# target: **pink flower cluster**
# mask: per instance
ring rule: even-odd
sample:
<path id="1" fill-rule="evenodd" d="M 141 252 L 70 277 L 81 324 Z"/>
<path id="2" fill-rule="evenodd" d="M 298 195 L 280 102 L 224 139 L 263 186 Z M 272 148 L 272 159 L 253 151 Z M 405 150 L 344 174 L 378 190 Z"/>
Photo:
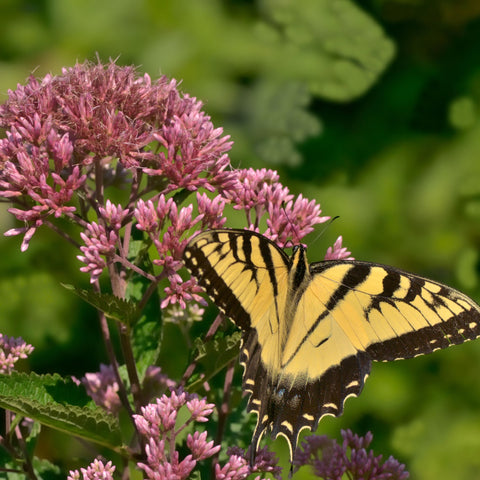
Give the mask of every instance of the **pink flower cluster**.
<path id="1" fill-rule="evenodd" d="M 180 454 L 176 449 L 177 435 L 193 422 L 206 422 L 213 411 L 215 405 L 207 403 L 205 399 L 200 399 L 195 395 L 190 395 L 183 391 L 176 392 L 172 391 L 170 397 L 164 395 L 154 403 L 141 408 L 142 415 L 134 415 L 135 422 L 138 430 L 147 440 L 146 451 L 147 457 L 145 462 L 139 462 L 138 467 L 143 470 L 149 479 L 156 480 L 180 480 L 187 479 L 198 462 L 214 455 L 220 450 L 220 446 L 215 446 L 213 441 L 207 441 L 207 432 L 197 432 L 187 434 L 186 445 L 191 452 L 180 461 Z M 178 411 L 185 406 L 189 413 L 187 420 L 181 425 L 176 428 Z"/>
<path id="2" fill-rule="evenodd" d="M 22 250 L 27 249 L 31 238 L 42 224 L 61 231 L 55 224 L 56 217 L 67 217 L 80 227 L 81 246 L 65 232 L 60 232 L 80 249 L 81 271 L 90 275 L 90 281 L 95 283 L 108 266 L 110 274 L 123 274 L 132 268 L 155 283 L 167 278 L 162 306 L 178 305 L 184 310 L 187 302 L 202 302 L 198 285 L 191 279 L 184 281 L 177 271 L 182 268 L 182 252 L 194 229 L 213 229 L 225 226 L 224 210 L 226 203 L 246 213 L 247 228 L 260 231 L 283 247 L 299 243 L 304 236 L 312 231 L 315 224 L 327 221 L 330 217 L 322 216 L 319 204 L 300 195 L 296 198 L 280 182 L 277 172 L 265 169 L 233 170 L 227 153 L 233 144 L 202 110 L 202 104 L 194 98 L 179 93 L 176 81 L 162 77 L 153 83 L 148 75 L 139 76 L 132 67 L 121 67 L 112 62 L 106 65 L 85 62 L 63 70 L 60 76 L 47 75 L 41 80 L 31 77 L 26 85 L 9 92 L 8 99 L 0 108 L 0 126 L 6 130 L 6 137 L 0 140 L 0 196 L 7 199 L 13 204 L 9 211 L 25 225 L 8 230 L 5 235 L 23 234 Z M 151 260 L 156 271 L 145 271 L 130 262 L 132 227 L 144 231 L 144 240 L 155 247 L 156 256 Z M 327 258 L 345 258 L 349 255 L 339 239 L 327 254 Z M 122 203 L 113 203 L 106 194 L 113 188 L 124 191 Z M 195 192 L 195 201 L 181 207 L 189 192 Z"/>
<path id="3" fill-rule="evenodd" d="M 406 480 L 410 474 L 405 470 L 405 466 L 391 456 L 383 462 L 382 455 L 376 456 L 373 451 L 368 449 L 373 437 L 370 431 L 363 437 L 356 435 L 350 430 L 341 430 L 342 440 L 341 444 L 325 435 L 311 435 L 306 437 L 296 455 L 294 462 L 296 472 L 302 466 L 306 465 L 310 466 L 315 476 L 325 479 L 348 478 L 355 480 L 369 479 L 374 480 Z"/>
<path id="4" fill-rule="evenodd" d="M 121 409 L 121 402 L 118 393 L 119 387 L 112 367 L 107 365 L 101 364 L 100 367 L 100 372 L 92 373 L 86 373 L 81 382 L 84 386 L 89 396 L 93 399 L 95 403 L 111 413 L 115 414 Z"/>
<path id="5" fill-rule="evenodd" d="M 35 348 L 31 345 L 26 343 L 21 337 L 15 338 L 0 334 L 0 374 L 9 374 L 13 371 L 15 364 L 18 360 L 27 358 L 32 353 Z"/>
<path id="6" fill-rule="evenodd" d="M 180 460 L 180 453 L 176 450 L 179 433 L 194 422 L 200 423 L 207 422 L 215 406 L 193 394 L 188 394 L 183 391 L 172 391 L 170 396 L 164 395 L 153 404 L 149 404 L 141 409 L 142 414 L 134 416 L 137 429 L 147 440 L 146 450 L 147 458 L 146 462 L 140 462 L 136 465 L 144 471 L 148 479 L 157 480 L 183 480 L 188 478 L 198 462 L 209 458 L 216 454 L 220 451 L 220 445 L 215 446 L 213 441 L 207 441 L 207 432 L 195 431 L 187 435 L 186 445 L 191 453 Z M 228 460 L 223 467 L 215 463 L 215 480 L 242 480 L 252 473 L 269 472 L 277 479 L 280 479 L 281 468 L 277 466 L 278 459 L 264 447 L 257 453 L 255 465 L 250 468 L 245 457 L 245 452 L 236 446 L 227 450 Z M 181 408 L 186 408 L 190 415 L 183 424 L 178 425 L 178 413 Z M 256 480 L 260 480 L 260 476 L 256 476 Z"/>
<path id="7" fill-rule="evenodd" d="M 142 196 L 184 188 L 190 190 L 204 189 L 222 191 L 231 187 L 236 180 L 229 170 L 228 152 L 232 143 L 227 136 L 222 136 L 222 129 L 213 127 L 209 117 L 201 110 L 202 104 L 194 98 L 179 93 L 176 81 L 162 77 L 153 83 L 148 75 L 138 76 L 132 67 L 121 67 L 112 62 L 104 66 L 100 62 L 95 65 L 86 62 L 64 70 L 60 76 L 47 75 L 41 80 L 31 77 L 26 85 L 8 93 L 8 99 L 0 108 L 0 126 L 6 130 L 6 137 L 0 140 L 0 195 L 15 204 L 9 211 L 27 226 L 8 230 L 7 235 L 25 234 L 21 250 L 26 249 L 35 231 L 51 217 L 67 216 L 78 223 L 85 231 L 83 238 L 86 244 L 81 260 L 88 265 L 84 270 L 96 278 L 105 265 L 98 258 L 103 255 L 109 256 L 118 245 L 118 231 L 128 214 L 131 218 L 135 201 Z M 131 193 L 124 217 L 114 226 L 108 218 L 108 206 L 104 201 L 105 187 L 131 187 Z M 99 221 L 89 224 L 87 213 L 91 209 L 95 210 Z M 148 182 L 142 182 L 143 177 L 149 177 Z"/>
<path id="8" fill-rule="evenodd" d="M 315 224 L 327 221 L 331 217 L 321 216 L 320 206 L 314 200 L 310 201 L 304 199 L 301 195 L 294 200 L 294 195 L 290 194 L 288 188 L 279 183 L 279 177 L 276 171 L 264 169 L 259 170 L 247 169 L 237 171 L 237 187 L 235 191 L 229 192 L 228 196 L 236 209 L 245 211 L 249 228 L 258 231 L 261 218 L 268 213 L 266 221 L 268 228 L 264 235 L 275 241 L 281 247 L 298 244 L 303 237 L 312 231 Z"/>
<path id="9" fill-rule="evenodd" d="M 326 260 L 342 260 L 340 259 L 348 260 L 352 260 L 355 258 L 351 257 L 351 252 L 347 248 L 342 246 L 343 240 L 342 236 L 339 236 L 332 247 L 328 247 L 326 254 L 324 258 Z"/>
<path id="10" fill-rule="evenodd" d="M 104 465 L 102 461 L 96 459 L 86 468 L 81 468 L 80 471 L 76 470 L 70 471 L 67 480 L 114 480 L 113 474 L 115 470 L 115 466 L 113 466 L 111 460 Z"/>
<path id="11" fill-rule="evenodd" d="M 229 455 L 229 459 L 225 465 L 221 467 L 217 464 L 215 467 L 216 480 L 241 480 L 250 474 L 261 473 L 268 473 L 273 476 L 276 480 L 281 480 L 282 468 L 277 465 L 278 459 L 274 453 L 270 451 L 265 447 L 256 452 L 255 463 L 252 467 L 247 462 L 246 457 L 249 453 L 250 449 L 246 452 L 238 447 L 229 447 L 226 454 Z M 254 480 L 261 480 L 261 476 L 257 475 Z"/>

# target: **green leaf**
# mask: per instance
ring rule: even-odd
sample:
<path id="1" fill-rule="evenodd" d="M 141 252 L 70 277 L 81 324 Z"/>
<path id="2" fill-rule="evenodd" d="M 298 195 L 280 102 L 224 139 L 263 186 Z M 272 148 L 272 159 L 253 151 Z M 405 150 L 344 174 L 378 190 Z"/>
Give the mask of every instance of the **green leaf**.
<path id="1" fill-rule="evenodd" d="M 147 368 L 151 365 L 155 365 L 159 356 L 162 336 L 162 330 L 161 313 L 159 308 L 155 315 L 156 309 L 152 306 L 147 313 L 143 314 L 132 330 L 132 347 L 140 379 L 143 380 Z M 150 305 L 155 302 L 149 302 Z"/>
<path id="2" fill-rule="evenodd" d="M 197 363 L 198 367 L 202 368 L 204 376 L 192 376 L 188 385 L 188 391 L 192 392 L 200 388 L 203 383 L 211 378 L 238 357 L 241 339 L 241 332 L 236 332 L 231 335 L 225 336 L 216 336 L 211 340 L 205 343 L 202 339 L 198 338 L 194 340 L 193 354 L 193 358 Z"/>
<path id="3" fill-rule="evenodd" d="M 33 457 L 32 460 L 33 469 L 38 480 L 65 480 L 65 474 L 61 470 L 59 466 L 55 465 L 48 460 L 35 457 Z M 4 462 L 0 451 L 0 468 L 11 469 L 7 472 L 2 472 L 1 479 L 10 480 L 24 480 L 27 478 L 22 467 L 22 461 L 4 460 Z"/>
<path id="4" fill-rule="evenodd" d="M 259 156 L 269 163 L 282 164 L 293 166 L 302 162 L 300 154 L 295 148 L 295 144 L 303 141 L 307 138 L 319 134 L 321 126 L 317 118 L 308 112 L 311 97 L 304 83 L 296 82 L 278 82 L 274 80 L 260 82 L 252 89 L 248 101 L 244 103 L 245 112 L 248 118 L 249 132 L 255 144 L 255 149 Z"/>
<path id="5" fill-rule="evenodd" d="M 136 306 L 133 302 L 119 298 L 112 294 L 106 293 L 101 293 L 90 290 L 81 289 L 71 285 L 61 284 L 67 289 L 71 291 L 79 297 L 105 314 L 107 318 L 113 319 L 129 325 L 134 322 L 137 316 Z"/>
<path id="6" fill-rule="evenodd" d="M 33 460 L 33 467 L 38 479 L 45 480 L 59 480 L 65 478 L 63 473 L 59 467 L 46 459 L 41 459 L 34 457 Z"/>
<path id="7" fill-rule="evenodd" d="M 137 311 L 138 317 L 131 331 L 131 338 L 132 348 L 140 379 L 142 382 L 147 368 L 156 363 L 160 350 L 162 330 L 162 319 L 158 289 L 155 289 L 148 300 L 141 312 Z M 148 252 L 148 242 L 141 240 L 143 233 L 136 229 L 132 234 L 129 251 L 129 260 L 139 266 L 143 271 L 150 272 L 154 271 Z M 151 281 L 135 272 L 132 272 L 128 279 L 126 294 L 127 299 L 138 304 L 151 285 Z"/>
<path id="8" fill-rule="evenodd" d="M 181 189 L 173 195 L 173 199 L 176 205 L 181 205 L 193 192 L 187 189 Z"/>
<path id="9" fill-rule="evenodd" d="M 85 439 L 118 450 L 121 441 L 119 425 L 116 418 L 95 405 L 81 386 L 77 386 L 71 379 L 64 378 L 59 375 L 43 375 L 14 372 L 10 375 L 0 375 L 0 407 L 10 410 L 33 419 L 44 425 Z"/>
<path id="10" fill-rule="evenodd" d="M 271 78 L 282 79 L 292 79 L 306 82 L 313 95 L 336 101 L 349 101 L 365 93 L 376 81 L 392 60 L 395 52 L 394 45 L 374 19 L 349 0 L 303 0 L 299 3 L 288 0 L 263 0 L 262 5 L 269 22 L 260 26 L 258 32 L 265 46 L 270 44 L 269 55 L 262 57 L 267 63 L 265 69 Z"/>

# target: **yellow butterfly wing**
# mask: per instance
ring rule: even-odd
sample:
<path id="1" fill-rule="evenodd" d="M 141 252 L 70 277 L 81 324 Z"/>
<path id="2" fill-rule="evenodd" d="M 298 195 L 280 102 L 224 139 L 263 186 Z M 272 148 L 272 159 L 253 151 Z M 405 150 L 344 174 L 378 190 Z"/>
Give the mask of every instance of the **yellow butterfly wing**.
<path id="1" fill-rule="evenodd" d="M 185 250 L 184 260 L 187 267 L 205 289 L 216 305 L 244 331 L 254 330 L 264 350 L 272 352 L 276 360 L 269 358 L 268 363 L 280 363 L 279 339 L 282 335 L 282 316 L 286 306 L 289 258 L 284 252 L 269 242 L 265 243 L 265 238 L 257 233 L 240 230 L 225 230 L 206 231 L 194 237 Z"/>
<path id="2" fill-rule="evenodd" d="M 282 434 L 288 441 L 292 459 L 300 431 L 305 428 L 315 430 L 323 415 L 341 415 L 346 397 L 360 395 L 372 361 L 385 361 L 412 357 L 476 338 L 480 335 L 480 307 L 465 295 L 447 286 L 391 267 L 356 261 L 326 261 L 308 265 L 304 249 L 298 246 L 290 258 L 271 241 L 255 232 L 225 229 L 202 233 L 194 238 L 185 251 L 185 263 L 215 302 L 244 332 L 240 361 L 244 367 L 244 388 L 251 393 L 247 410 L 257 412 L 258 418 L 252 442 L 255 451 L 265 430 L 270 429 L 274 437 Z"/>

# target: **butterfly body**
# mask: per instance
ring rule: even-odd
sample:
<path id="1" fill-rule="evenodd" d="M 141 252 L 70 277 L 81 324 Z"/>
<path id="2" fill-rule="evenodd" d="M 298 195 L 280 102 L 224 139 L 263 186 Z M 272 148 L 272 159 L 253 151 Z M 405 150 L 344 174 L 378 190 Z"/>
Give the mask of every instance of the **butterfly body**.
<path id="1" fill-rule="evenodd" d="M 300 246 L 295 247 L 291 257 L 264 236 L 251 231 L 222 229 L 203 232 L 193 238 L 185 250 L 185 264 L 221 310 L 243 330 L 240 363 L 244 366 L 243 388 L 251 394 L 247 408 L 258 416 L 253 442 L 255 452 L 264 432 L 270 429 L 274 438 L 282 434 L 287 440 L 293 457 L 299 434 L 304 428 L 315 430 L 324 415 L 341 415 L 346 398 L 360 395 L 373 361 L 387 361 L 412 357 L 478 337 L 480 333 L 480 307 L 464 294 L 441 284 L 391 267 L 358 261 L 336 260 L 308 264 L 305 249 Z"/>

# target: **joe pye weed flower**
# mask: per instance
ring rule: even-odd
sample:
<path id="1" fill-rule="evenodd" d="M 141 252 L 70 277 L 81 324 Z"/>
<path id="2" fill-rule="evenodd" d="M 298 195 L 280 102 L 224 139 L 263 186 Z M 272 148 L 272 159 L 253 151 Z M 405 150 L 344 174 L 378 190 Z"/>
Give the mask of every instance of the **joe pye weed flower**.
<path id="1" fill-rule="evenodd" d="M 0 143 L 0 197 L 11 205 L 8 211 L 19 221 L 19 226 L 4 232 L 8 236 L 20 236 L 23 252 L 43 229 L 51 229 L 72 245 L 72 253 L 92 285 L 89 293 L 76 288 L 76 293 L 96 307 L 109 364 L 100 366 L 100 373 L 86 373 L 82 380 L 53 377 L 75 396 L 87 392 L 97 405 L 60 404 L 54 399 L 22 387 L 17 394 L 24 397 L 23 404 L 11 401 L 11 410 L 30 417 L 39 425 L 43 424 L 103 445 L 122 457 L 122 463 L 103 458 L 93 458 L 69 473 L 69 479 L 128 478 L 132 463 L 149 479 L 187 479 L 196 468 L 218 479 L 242 479 L 251 474 L 281 477 L 276 457 L 265 448 L 260 450 L 254 465 L 248 465 L 245 452 L 246 440 L 230 431 L 228 422 L 230 390 L 238 387 L 226 380 L 223 390 L 210 381 L 213 372 L 197 371 L 198 359 L 193 357 L 182 378 L 169 379 L 156 364 L 164 320 L 180 324 L 188 337 L 191 321 L 201 319 L 206 302 L 196 281 L 183 270 L 182 255 L 186 244 L 198 231 L 230 226 L 225 211 L 227 205 L 244 215 L 245 228 L 261 232 L 284 248 L 298 243 L 319 223 L 327 221 L 316 201 L 291 194 L 273 170 L 236 169 L 231 166 L 228 153 L 233 143 L 202 109 L 201 101 L 180 92 L 177 81 L 163 77 L 153 82 L 148 75 L 139 75 L 133 68 L 99 63 L 80 63 L 56 76 L 30 77 L 27 83 L 9 92 L 7 101 L 0 108 L 0 125 L 6 132 Z M 30 439 L 14 423 L 0 442 L 11 455 L 5 470 L 26 472 L 30 478 L 38 478 L 32 451 L 21 447 Z M 13 368 L 12 356 L 28 355 L 30 349 L 4 341 L 1 371 L 9 374 Z M 350 255 L 339 238 L 326 254 L 327 258 L 346 258 Z M 124 438 L 126 429 L 118 427 L 118 415 L 126 411 L 134 438 Z M 117 330 L 122 353 L 119 360 L 111 340 L 113 330 Z M 211 324 L 205 339 L 213 342 L 220 317 Z M 29 382 L 34 374 L 18 374 L 17 385 Z M 52 376 L 35 376 L 40 390 Z M 230 379 L 234 363 L 229 359 L 225 365 Z M 102 436 L 98 433 L 100 426 L 106 430 Z"/>

